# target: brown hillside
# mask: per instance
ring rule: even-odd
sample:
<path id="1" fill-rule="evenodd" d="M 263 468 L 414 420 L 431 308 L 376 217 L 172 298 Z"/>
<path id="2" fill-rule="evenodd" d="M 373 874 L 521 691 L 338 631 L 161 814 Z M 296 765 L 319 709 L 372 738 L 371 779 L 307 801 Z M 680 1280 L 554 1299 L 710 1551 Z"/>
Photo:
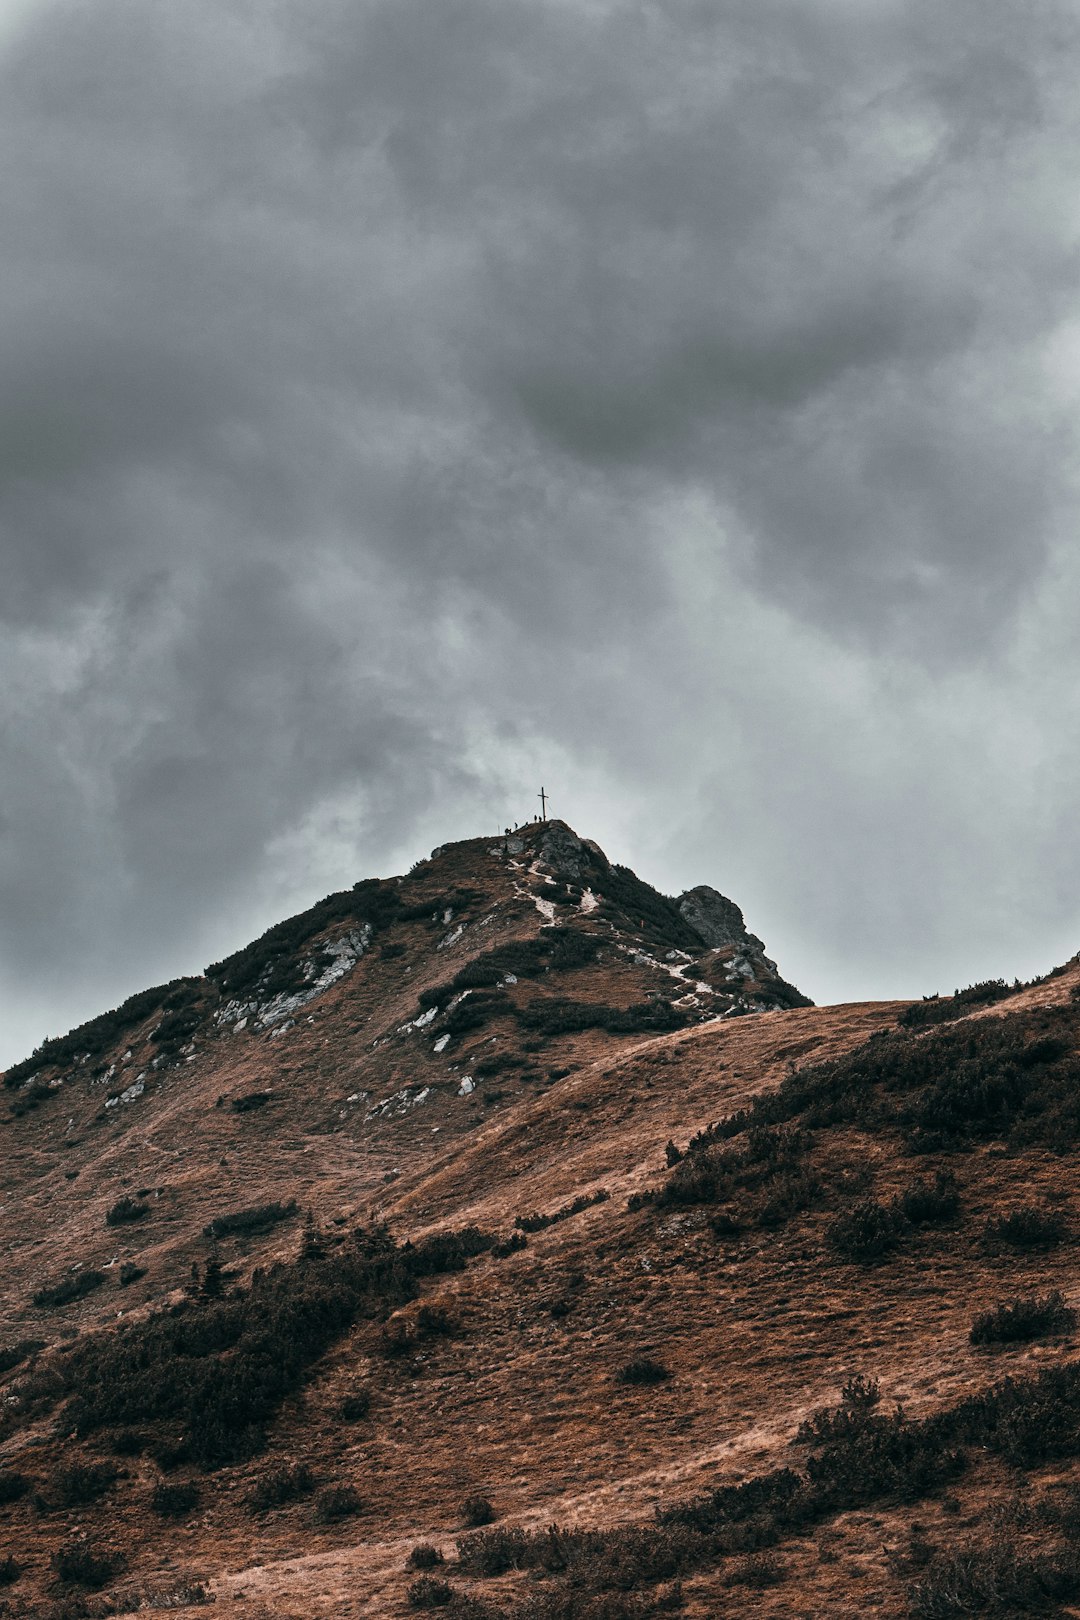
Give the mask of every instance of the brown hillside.
<path id="1" fill-rule="evenodd" d="M 1080 1578 L 1071 1550 L 1080 1504 L 1080 1382 L 1068 1306 L 1080 1299 L 1072 1180 L 1080 1122 L 1078 965 L 1001 999 L 906 1007 L 902 1002 L 813 1009 L 783 982 L 731 903 L 702 890 L 680 911 L 557 822 L 445 848 L 404 878 L 345 892 L 236 957 L 54 1045 L 9 1073 L 3 1178 L 2 1417 L 0 1615 L 194 1614 L 213 1600 L 249 1617 L 392 1616 L 432 1606 L 463 1617 L 586 1617 L 1069 1612 Z M 1058 1291 L 1063 1300 L 1008 1319 L 1027 1338 L 969 1340 L 976 1314 Z"/>

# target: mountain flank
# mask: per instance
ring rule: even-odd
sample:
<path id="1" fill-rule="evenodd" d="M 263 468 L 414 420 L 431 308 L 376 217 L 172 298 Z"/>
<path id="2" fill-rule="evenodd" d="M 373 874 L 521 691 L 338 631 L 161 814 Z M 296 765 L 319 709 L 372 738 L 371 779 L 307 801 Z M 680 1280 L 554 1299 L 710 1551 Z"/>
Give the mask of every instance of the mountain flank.
<path id="1" fill-rule="evenodd" d="M 705 886 L 666 898 L 559 821 L 441 847 L 405 876 L 346 888 L 197 976 L 143 993 L 8 1070 L 0 1202 L 5 1261 L 0 1288 L 0 1615 L 56 1619 L 228 1607 L 250 1619 L 408 1615 L 430 1608 L 474 1620 L 630 1620 L 651 1616 L 1080 1613 L 1080 1371 L 1073 1336 L 1078 1296 L 1075 1158 L 1080 1132 L 1080 967 L 1075 960 L 1031 986 L 992 983 L 933 1000 L 815 1008 L 783 979 L 733 902 Z"/>

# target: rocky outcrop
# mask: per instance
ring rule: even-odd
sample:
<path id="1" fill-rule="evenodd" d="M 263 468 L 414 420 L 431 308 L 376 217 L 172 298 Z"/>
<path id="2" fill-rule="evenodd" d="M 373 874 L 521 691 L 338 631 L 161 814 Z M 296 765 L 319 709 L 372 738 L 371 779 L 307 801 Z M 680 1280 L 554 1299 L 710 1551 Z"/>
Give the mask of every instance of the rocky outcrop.
<path id="1" fill-rule="evenodd" d="M 700 885 L 683 893 L 677 900 L 678 908 L 684 918 L 707 945 L 714 948 L 729 945 L 749 944 L 763 950 L 762 942 L 747 933 L 743 913 L 735 903 L 708 885 Z"/>

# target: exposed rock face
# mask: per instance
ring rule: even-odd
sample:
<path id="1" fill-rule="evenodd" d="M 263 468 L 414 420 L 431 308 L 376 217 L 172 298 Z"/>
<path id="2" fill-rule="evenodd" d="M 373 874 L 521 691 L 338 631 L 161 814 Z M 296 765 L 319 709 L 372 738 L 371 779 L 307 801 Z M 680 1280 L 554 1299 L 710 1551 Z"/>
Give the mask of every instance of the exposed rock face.
<path id="1" fill-rule="evenodd" d="M 566 823 L 556 820 L 544 824 L 537 865 L 554 876 L 573 883 L 581 883 L 596 866 L 598 847 L 594 844 L 590 847 L 584 840 L 580 839 Z M 604 856 L 603 865 L 608 865 Z"/>
<path id="2" fill-rule="evenodd" d="M 747 933 L 744 918 L 740 908 L 733 902 L 708 885 L 699 885 L 680 896 L 677 903 L 681 914 L 707 945 L 714 947 L 750 943 L 761 949 L 761 942 Z"/>

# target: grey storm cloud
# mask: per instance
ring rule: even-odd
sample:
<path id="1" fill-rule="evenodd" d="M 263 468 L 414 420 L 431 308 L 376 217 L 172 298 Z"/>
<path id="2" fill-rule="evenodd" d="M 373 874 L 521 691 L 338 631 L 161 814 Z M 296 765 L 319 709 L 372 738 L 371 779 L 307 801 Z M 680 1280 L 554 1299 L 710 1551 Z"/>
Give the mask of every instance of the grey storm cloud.
<path id="1" fill-rule="evenodd" d="M 563 811 L 658 881 L 726 886 L 811 995 L 912 993 L 964 972 L 1021 970 L 1070 940 L 1077 915 L 1060 849 L 1078 784 L 1067 746 L 1073 708 L 1071 535 L 1076 515 L 1078 28 L 1073 7 L 1053 4 L 741 0 L 713 5 L 610 0 L 352 0 L 347 4 L 32 0 L 0 16 L 0 676 L 0 1061 L 144 983 L 192 969 L 321 891 L 527 811 L 539 769 L 556 778 Z"/>

